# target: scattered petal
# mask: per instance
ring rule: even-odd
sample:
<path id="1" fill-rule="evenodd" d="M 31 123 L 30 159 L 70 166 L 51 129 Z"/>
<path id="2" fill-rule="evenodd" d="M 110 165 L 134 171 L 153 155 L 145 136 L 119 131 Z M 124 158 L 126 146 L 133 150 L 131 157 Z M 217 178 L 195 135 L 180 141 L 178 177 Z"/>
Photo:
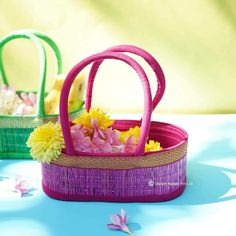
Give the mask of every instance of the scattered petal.
<path id="1" fill-rule="evenodd" d="M 24 194 L 28 193 L 31 188 L 27 180 L 22 177 L 23 176 L 17 175 L 15 178 L 15 184 L 14 188 L 16 192 L 20 194 L 22 196 Z"/>
<path id="2" fill-rule="evenodd" d="M 130 230 L 127 225 L 127 220 L 126 213 L 123 208 L 122 210 L 121 208 L 121 215 L 117 214 L 115 214 L 111 215 L 110 220 L 111 218 L 112 224 L 107 224 L 107 226 L 109 229 L 116 230 L 120 230 L 126 233 L 131 236 L 134 236 L 132 232 Z"/>
<path id="3" fill-rule="evenodd" d="M 121 209 L 121 216 L 124 221 L 124 225 L 125 224 L 127 223 L 127 219 L 125 210 L 122 208 Z"/>
<path id="4" fill-rule="evenodd" d="M 112 223 L 116 225 L 121 225 L 122 224 L 121 220 L 121 216 L 120 218 L 118 214 L 113 214 L 110 219 L 111 219 Z"/>

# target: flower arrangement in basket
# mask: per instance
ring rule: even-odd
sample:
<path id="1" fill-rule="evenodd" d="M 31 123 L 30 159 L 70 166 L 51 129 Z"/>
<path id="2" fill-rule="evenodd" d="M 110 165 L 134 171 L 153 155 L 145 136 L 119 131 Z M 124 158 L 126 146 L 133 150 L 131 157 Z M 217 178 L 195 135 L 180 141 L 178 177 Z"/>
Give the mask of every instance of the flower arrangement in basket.
<path id="1" fill-rule="evenodd" d="M 33 129 L 47 122 L 51 121 L 56 122 L 58 119 L 60 93 L 64 80 L 62 73 L 62 58 L 59 49 L 53 40 L 47 36 L 39 32 L 31 30 L 19 30 L 8 35 L 1 39 L 0 40 L 0 75 L 2 79 L 3 85 L 0 85 L 0 158 L 8 159 L 9 158 L 30 158 L 29 148 L 26 146 L 26 142 Z M 3 66 L 2 54 L 3 48 L 8 42 L 19 38 L 29 39 L 34 43 L 37 48 L 39 53 L 40 71 L 40 78 L 38 90 L 37 92 L 16 91 L 13 87 L 10 86 Z M 77 117 L 81 110 L 82 102 L 81 97 L 84 85 L 83 77 L 76 77 L 75 83 L 70 93 L 69 104 L 70 118 Z M 48 93 L 45 92 L 45 87 L 47 71 L 47 63 L 46 52 L 42 41 L 46 42 L 51 48 L 55 55 L 57 63 L 57 75 L 52 90 Z"/>
<path id="2" fill-rule="evenodd" d="M 42 162 L 42 183 L 43 189 L 48 196 L 58 199 L 65 200 L 107 201 L 130 202 L 136 201 L 142 202 L 170 200 L 178 196 L 183 192 L 186 181 L 186 170 L 187 134 L 183 129 L 171 124 L 151 121 L 151 114 L 161 99 L 165 89 L 165 79 L 161 68 L 155 58 L 142 49 L 134 46 L 123 45 L 110 48 L 103 52 L 88 57 L 73 67 L 67 76 L 61 92 L 60 103 L 60 123 L 48 123 L 35 129 L 31 134 L 27 142 L 33 157 Z M 141 120 L 111 120 L 109 116 L 99 109 L 91 109 L 91 103 L 94 80 L 100 65 L 106 59 L 119 60 L 125 62 L 135 70 L 142 84 L 144 93 L 144 113 Z M 67 101 L 71 85 L 81 70 L 93 62 L 89 75 L 85 104 L 85 111 L 74 121 L 69 120 Z M 158 88 L 152 102 L 151 90 L 148 79 L 143 69 L 135 60 L 122 52 L 129 52 L 140 56 L 145 59 L 155 73 L 158 84 Z"/>

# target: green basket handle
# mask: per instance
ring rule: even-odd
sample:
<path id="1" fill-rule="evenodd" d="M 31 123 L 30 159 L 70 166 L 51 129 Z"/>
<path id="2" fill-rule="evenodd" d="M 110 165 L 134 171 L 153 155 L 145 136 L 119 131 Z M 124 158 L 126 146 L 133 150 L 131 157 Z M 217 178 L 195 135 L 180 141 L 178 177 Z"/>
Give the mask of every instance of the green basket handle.
<path id="1" fill-rule="evenodd" d="M 29 32 L 33 34 L 39 38 L 44 41 L 50 46 L 53 51 L 54 52 L 57 63 L 57 75 L 62 74 L 62 56 L 60 51 L 56 43 L 50 38 L 46 35 L 41 32 L 33 30 L 26 30 L 24 31 Z"/>
<path id="2" fill-rule="evenodd" d="M 37 48 L 39 53 L 40 69 L 40 78 L 38 92 L 38 97 L 36 107 L 36 115 L 39 116 L 44 116 L 45 114 L 44 104 L 45 90 L 45 84 L 47 68 L 47 61 L 46 54 L 45 50 L 43 46 L 40 42 L 37 37 L 32 34 L 25 32 L 19 33 L 21 32 L 17 33 L 14 33 L 10 34 L 3 38 L 0 42 L 0 73 L 2 77 L 3 82 L 5 85 L 9 85 L 2 62 L 2 50 L 4 45 L 8 42 L 14 39 L 19 38 L 24 38 L 29 39 L 33 41 Z"/>
<path id="3" fill-rule="evenodd" d="M 2 80 L 5 85 L 9 85 L 4 68 L 2 61 L 2 50 L 4 45 L 8 42 L 14 39 L 20 38 L 24 38 L 29 39 L 33 41 L 37 48 L 39 53 L 40 69 L 40 78 L 38 92 L 38 97 L 36 107 L 36 113 L 37 117 L 40 117 L 45 116 L 45 108 L 44 104 L 45 92 L 45 88 L 47 69 L 47 59 L 45 49 L 44 47 L 38 39 L 39 38 L 43 40 L 48 43 L 51 48 L 52 48 L 57 60 L 57 74 L 60 74 L 62 71 L 62 58 L 59 49 L 53 40 L 52 40 L 47 36 L 39 32 L 31 30 L 21 30 L 12 33 L 4 37 L 0 42 L 0 75 L 2 78 Z"/>

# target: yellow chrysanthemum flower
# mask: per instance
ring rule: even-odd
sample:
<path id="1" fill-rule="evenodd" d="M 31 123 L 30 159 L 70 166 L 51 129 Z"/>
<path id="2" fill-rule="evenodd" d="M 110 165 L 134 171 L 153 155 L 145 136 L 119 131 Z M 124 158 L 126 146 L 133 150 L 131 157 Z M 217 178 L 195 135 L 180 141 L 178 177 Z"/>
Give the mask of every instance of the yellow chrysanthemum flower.
<path id="1" fill-rule="evenodd" d="M 160 145 L 160 143 L 153 140 L 150 140 L 146 143 L 145 148 L 145 152 L 149 152 L 158 151 L 163 149 Z"/>
<path id="2" fill-rule="evenodd" d="M 134 128 L 130 128 L 130 129 L 126 131 L 120 132 L 120 142 L 123 143 L 131 136 L 134 136 L 136 139 L 136 143 L 137 145 L 140 134 L 140 127 L 136 126 Z"/>
<path id="3" fill-rule="evenodd" d="M 34 129 L 34 130 L 30 135 L 27 141 L 27 145 L 30 149 L 31 147 L 30 153 L 33 158 L 33 159 L 44 162 L 48 163 L 57 159 L 61 152 L 64 147 L 64 141 L 60 124 L 58 123 L 54 123 L 50 122 L 48 123 L 43 125 L 39 127 Z"/>
<path id="4" fill-rule="evenodd" d="M 72 121 L 77 124 L 81 124 L 83 127 L 84 128 L 92 128 L 91 119 L 96 119 L 98 122 L 98 126 L 99 128 L 104 130 L 113 125 L 114 121 L 115 120 L 110 120 L 110 116 L 108 115 L 100 109 L 95 109 L 91 108 L 88 113 L 85 109 L 83 112 L 81 116 L 79 116 L 76 120 Z"/>

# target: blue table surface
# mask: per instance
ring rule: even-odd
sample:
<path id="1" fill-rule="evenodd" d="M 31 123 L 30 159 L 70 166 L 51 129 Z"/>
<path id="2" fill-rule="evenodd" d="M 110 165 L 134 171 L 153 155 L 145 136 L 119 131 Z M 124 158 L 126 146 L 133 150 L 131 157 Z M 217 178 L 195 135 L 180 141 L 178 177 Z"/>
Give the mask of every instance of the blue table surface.
<path id="1" fill-rule="evenodd" d="M 153 117 L 153 120 L 167 121 L 180 126 L 187 130 L 189 137 L 187 172 L 188 182 L 185 192 L 178 198 L 171 201 L 159 203 L 116 203 L 94 202 L 65 202 L 52 199 L 45 195 L 41 188 L 41 171 L 39 163 L 29 160 L 0 160 L 0 236 L 67 236 L 81 235 L 90 236 L 95 235 L 99 236 L 126 235 L 122 232 L 107 229 L 106 224 L 110 222 L 109 218 L 111 214 L 119 212 L 122 207 L 126 210 L 130 226 L 135 236 L 143 236 L 192 235 L 236 235 L 235 223 L 236 205 L 236 115 L 159 115 Z M 14 192 L 6 189 L 18 174 L 29 180 L 34 189 L 29 194 L 22 198 Z M 130 119 L 139 116 L 130 115 Z"/>

